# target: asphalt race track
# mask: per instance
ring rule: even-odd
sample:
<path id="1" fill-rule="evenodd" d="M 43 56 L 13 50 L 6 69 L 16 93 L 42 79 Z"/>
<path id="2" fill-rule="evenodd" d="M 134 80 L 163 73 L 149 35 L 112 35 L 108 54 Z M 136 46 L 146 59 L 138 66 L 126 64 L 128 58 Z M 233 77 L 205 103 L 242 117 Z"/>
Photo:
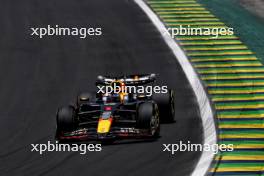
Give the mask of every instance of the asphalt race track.
<path id="1" fill-rule="evenodd" d="M 0 105 L 0 176 L 6 176 L 61 175 L 66 176 L 77 175 L 100 176 L 104 175 L 113 176 L 125 175 L 130 176 L 161 176 L 183 176 L 191 173 L 200 156 L 201 152 L 179 152 L 174 155 L 162 152 L 162 144 L 176 143 L 180 140 L 195 143 L 203 143 L 203 134 L 199 112 L 193 92 L 184 75 L 181 68 L 150 21 L 132 0 L 80 0 L 76 1 L 68 0 L 53 0 L 49 1 L 37 0 L 2 0 L 0 7 Z M 174 89 L 176 93 L 176 113 L 177 123 L 171 124 L 162 124 L 161 138 L 153 142 L 126 142 L 113 145 L 103 146 L 103 152 L 90 152 L 84 155 L 74 152 L 47 152 L 42 155 L 30 151 L 32 143 L 46 143 L 50 140 L 54 142 L 55 126 L 55 114 L 58 107 L 67 104 L 73 100 L 79 91 L 91 90 L 95 88 L 94 82 L 97 75 L 103 74 L 115 75 L 133 73 L 160 73 L 158 82 Z M 44 27 L 49 24 L 70 27 L 102 27 L 103 35 L 90 37 L 83 39 L 71 36 L 59 37 L 46 37 L 42 39 L 31 36 L 30 27 Z"/>

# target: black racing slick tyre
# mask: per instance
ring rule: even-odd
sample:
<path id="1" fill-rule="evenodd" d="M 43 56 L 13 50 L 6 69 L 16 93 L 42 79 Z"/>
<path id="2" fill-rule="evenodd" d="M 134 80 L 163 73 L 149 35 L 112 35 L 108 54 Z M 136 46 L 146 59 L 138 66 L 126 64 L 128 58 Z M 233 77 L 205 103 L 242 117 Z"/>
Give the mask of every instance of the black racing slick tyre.
<path id="1" fill-rule="evenodd" d="M 61 131 L 59 132 L 66 131 L 70 131 L 74 130 L 75 126 L 75 110 L 73 106 L 66 106 L 58 109 L 57 116 L 57 131 Z"/>
<path id="2" fill-rule="evenodd" d="M 160 118 L 162 122 L 174 122 L 175 120 L 174 115 L 175 117 L 175 110 L 174 95 L 174 91 L 172 90 L 168 90 L 168 92 L 166 93 L 153 94 L 152 99 L 157 103 L 159 111 Z"/>
<path id="3" fill-rule="evenodd" d="M 159 118 L 158 109 L 157 105 L 153 103 L 149 102 L 145 102 L 145 103 L 140 104 L 138 110 L 138 114 L 137 123 L 139 128 L 144 129 L 148 129 L 150 134 L 150 135 L 155 137 L 159 136 L 160 128 Z"/>
<path id="4" fill-rule="evenodd" d="M 78 108 L 81 104 L 86 103 L 92 100 L 94 96 L 94 94 L 89 92 L 83 92 L 85 93 L 80 93 L 77 97 L 77 101 L 76 104 Z"/>

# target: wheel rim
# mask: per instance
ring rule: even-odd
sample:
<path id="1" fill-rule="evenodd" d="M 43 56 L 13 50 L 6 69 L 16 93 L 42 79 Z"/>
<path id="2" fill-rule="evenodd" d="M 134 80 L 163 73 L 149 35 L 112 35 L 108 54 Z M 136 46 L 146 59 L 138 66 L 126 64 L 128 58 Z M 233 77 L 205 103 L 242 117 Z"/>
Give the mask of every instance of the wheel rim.
<path id="1" fill-rule="evenodd" d="M 154 115 L 152 116 L 150 124 L 150 129 L 151 135 L 154 135 L 157 130 L 159 126 L 159 117 L 157 111 L 158 110 L 156 110 Z"/>

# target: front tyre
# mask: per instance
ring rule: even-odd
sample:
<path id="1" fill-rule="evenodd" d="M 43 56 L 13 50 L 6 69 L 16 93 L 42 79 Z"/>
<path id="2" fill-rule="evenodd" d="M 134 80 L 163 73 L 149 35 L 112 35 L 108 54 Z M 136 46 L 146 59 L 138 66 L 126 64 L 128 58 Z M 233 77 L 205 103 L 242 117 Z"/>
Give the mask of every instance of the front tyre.
<path id="1" fill-rule="evenodd" d="M 58 109 L 57 116 L 57 132 L 73 131 L 75 127 L 75 110 L 73 106 L 66 106 Z"/>
<path id="2" fill-rule="evenodd" d="M 159 118 L 158 109 L 157 105 L 153 103 L 149 102 L 145 102 L 145 103 L 140 104 L 138 110 L 138 117 L 137 119 L 138 127 L 142 129 L 148 129 L 149 134 L 152 136 L 157 137 L 159 136 L 160 128 Z"/>

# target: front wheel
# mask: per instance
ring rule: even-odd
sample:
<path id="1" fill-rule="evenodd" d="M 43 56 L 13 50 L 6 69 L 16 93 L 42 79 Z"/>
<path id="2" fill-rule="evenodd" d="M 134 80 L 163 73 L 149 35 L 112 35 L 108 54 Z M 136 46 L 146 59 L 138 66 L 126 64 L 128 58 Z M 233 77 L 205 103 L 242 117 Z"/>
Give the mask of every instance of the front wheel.
<path id="1" fill-rule="evenodd" d="M 73 106 L 66 106 L 58 109 L 57 116 L 57 132 L 73 131 L 75 127 L 75 110 Z"/>
<path id="2" fill-rule="evenodd" d="M 141 104 L 140 105 L 138 109 L 138 120 L 137 118 L 138 123 L 138 127 L 142 129 L 148 129 L 149 132 L 151 136 L 157 137 L 159 136 L 160 128 L 159 117 L 158 108 L 156 104 L 150 102 L 146 102 Z"/>

